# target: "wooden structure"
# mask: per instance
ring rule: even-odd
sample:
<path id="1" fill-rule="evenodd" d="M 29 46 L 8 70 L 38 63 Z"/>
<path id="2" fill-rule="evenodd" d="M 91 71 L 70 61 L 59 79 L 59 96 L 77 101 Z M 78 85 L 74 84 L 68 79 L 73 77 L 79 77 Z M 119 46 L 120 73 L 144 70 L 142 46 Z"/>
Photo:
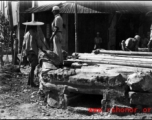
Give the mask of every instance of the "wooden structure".
<path id="1" fill-rule="evenodd" d="M 86 54 L 82 53 L 73 54 L 72 58 L 68 59 L 64 61 L 64 67 L 62 68 L 52 70 L 44 71 L 39 71 L 40 87 L 40 91 L 48 91 L 46 92 L 45 92 L 47 97 L 46 97 L 48 105 L 52 106 L 55 102 L 56 107 L 66 108 L 70 99 L 68 96 L 72 93 L 94 94 L 103 96 L 103 99 L 101 100 L 102 108 L 106 108 L 109 104 L 111 108 L 115 106 L 116 106 L 115 102 L 119 102 L 124 105 L 130 107 L 131 103 L 137 105 L 135 101 L 137 101 L 136 96 L 132 95 L 128 85 L 126 82 L 128 80 L 128 76 L 134 73 L 143 72 L 149 72 L 152 68 L 151 64 L 152 62 L 152 57 L 147 55 L 149 55 L 152 53 L 145 54 L 144 52 L 143 54 L 139 52 L 130 52 L 130 54 L 124 54 L 127 52 L 120 51 L 116 53 L 118 54 L 113 55 L 111 55 L 112 51 L 105 51 L 103 52 L 107 54 L 102 54 L 102 49 L 100 54 L 96 54 L 92 53 L 91 54 L 85 53 Z M 129 101 L 133 98 L 135 102 L 133 102 Z M 113 51 L 114 54 L 117 51 Z M 145 104 L 149 105 L 148 102 Z M 145 83 L 145 85 L 149 85 L 147 84 Z M 140 103 L 141 104 L 139 100 L 138 103 Z M 90 60 L 89 62 L 87 61 Z M 145 94 L 148 95 L 150 94 Z M 128 97 L 130 96 L 131 98 Z"/>

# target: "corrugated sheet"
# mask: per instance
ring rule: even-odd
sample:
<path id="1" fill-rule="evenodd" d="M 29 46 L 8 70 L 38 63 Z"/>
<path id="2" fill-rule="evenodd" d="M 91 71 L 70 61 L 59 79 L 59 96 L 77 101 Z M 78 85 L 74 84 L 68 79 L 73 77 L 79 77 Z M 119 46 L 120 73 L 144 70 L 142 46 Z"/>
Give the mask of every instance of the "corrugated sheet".
<path id="1" fill-rule="evenodd" d="M 78 1 L 77 3 L 83 6 L 96 10 L 102 12 L 114 12 L 114 11 L 126 13 L 145 13 L 152 10 L 152 1 Z"/>
<path id="2" fill-rule="evenodd" d="M 106 13 L 115 12 L 130 13 L 145 13 L 151 11 L 152 11 L 152 1 L 77 1 L 77 13 Z M 51 4 L 38 7 L 31 8 L 25 11 L 27 13 L 31 13 L 42 12 L 51 10 L 54 5 L 58 5 L 61 9 L 61 13 L 74 13 L 74 2 L 64 2 L 66 3 L 55 4 Z"/>
<path id="3" fill-rule="evenodd" d="M 53 6 L 57 5 L 57 6 L 61 7 L 62 3 L 54 4 L 53 3 L 51 4 L 45 5 L 37 7 L 30 8 L 24 11 L 26 12 L 23 13 L 35 13 L 39 12 L 50 11 L 51 10 Z"/>
<path id="4" fill-rule="evenodd" d="M 75 3 L 71 2 L 67 2 L 63 4 L 61 8 L 60 13 L 74 13 L 75 11 Z M 81 5 L 77 4 L 77 11 L 78 15 L 80 13 L 85 13 L 89 14 L 94 13 L 101 13 L 101 12 L 88 8 Z"/>
<path id="5" fill-rule="evenodd" d="M 67 3 L 53 4 L 45 5 L 38 7 L 34 7 L 29 9 L 24 12 L 27 13 L 34 13 L 48 11 L 52 9 L 52 7 L 56 5 L 60 7 L 61 9 L 60 8 L 60 13 L 74 13 L 75 11 L 75 3 L 71 2 L 65 2 Z M 91 9 L 78 4 L 77 5 L 77 13 L 101 13 L 101 12 L 94 10 Z"/>

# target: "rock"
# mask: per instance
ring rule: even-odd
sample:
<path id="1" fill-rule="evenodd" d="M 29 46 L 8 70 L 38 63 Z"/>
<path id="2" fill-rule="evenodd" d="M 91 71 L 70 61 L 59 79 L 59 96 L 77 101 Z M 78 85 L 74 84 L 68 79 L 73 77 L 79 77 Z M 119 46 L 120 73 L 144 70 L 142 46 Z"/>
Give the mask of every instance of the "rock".
<path id="1" fill-rule="evenodd" d="M 152 93 L 145 93 L 133 92 L 129 92 L 130 104 L 137 105 L 141 105 L 152 106 Z"/>
<path id="2" fill-rule="evenodd" d="M 126 82 L 128 86 L 129 86 L 132 91 L 140 92 L 144 92 L 142 91 L 147 92 L 152 92 L 152 73 L 150 72 L 136 72 L 138 73 L 134 73 L 130 75 L 129 75 Z"/>

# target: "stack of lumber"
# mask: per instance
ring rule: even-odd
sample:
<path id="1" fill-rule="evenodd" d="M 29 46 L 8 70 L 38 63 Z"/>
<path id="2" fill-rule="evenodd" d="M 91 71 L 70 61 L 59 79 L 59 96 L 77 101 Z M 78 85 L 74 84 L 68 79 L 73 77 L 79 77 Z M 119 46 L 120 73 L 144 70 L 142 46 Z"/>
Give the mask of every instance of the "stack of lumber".
<path id="1" fill-rule="evenodd" d="M 62 68 L 51 70 L 45 73 L 41 72 L 42 76 L 40 82 L 44 88 L 47 88 L 55 93 L 59 94 L 58 95 L 54 95 L 64 98 L 64 94 L 68 94 L 70 92 L 75 92 L 87 94 L 96 94 L 103 95 L 103 97 L 106 93 L 106 98 L 107 100 L 116 99 L 122 97 L 129 97 L 128 102 L 130 101 L 130 104 L 134 104 L 139 103 L 138 98 L 141 96 L 136 97 L 135 92 L 137 95 L 137 89 L 142 90 L 144 85 L 144 90 L 151 91 L 152 81 L 151 83 L 152 77 L 148 77 L 149 81 L 144 84 L 143 83 L 142 79 L 140 84 L 134 84 L 134 81 L 137 75 L 132 75 L 135 77 L 128 77 L 131 75 L 140 72 L 144 71 L 148 73 L 151 70 L 152 66 L 152 53 L 146 52 L 134 52 L 116 51 L 112 51 L 100 50 L 98 54 L 90 53 L 74 53 L 71 58 L 64 61 L 64 67 Z M 138 74 L 139 78 L 141 78 L 140 74 L 139 76 Z M 149 105 L 148 102 L 147 100 L 147 105 Z M 59 92 L 54 92 L 55 91 L 53 90 L 57 91 Z M 53 95 L 53 93 L 50 94 Z M 149 95 L 149 93 L 146 94 Z M 143 79 L 145 78 L 144 76 Z M 131 80 L 132 82 L 129 81 Z M 49 99 L 51 98 L 50 96 Z"/>
<path id="2" fill-rule="evenodd" d="M 92 54 L 86 53 L 78 53 L 78 59 L 69 59 L 65 61 L 65 65 L 67 63 L 72 63 L 76 62 L 83 63 L 87 63 L 91 65 L 100 64 L 106 64 L 119 65 L 128 66 L 137 67 L 152 68 L 152 53 L 148 52 L 134 52 L 118 51 L 112 51 L 100 50 L 99 54 L 90 53 Z"/>
<path id="3" fill-rule="evenodd" d="M 69 63 L 72 64 L 76 62 L 80 64 L 82 64 L 86 63 L 89 65 L 94 65 L 94 66 L 98 64 L 98 65 L 102 66 L 102 69 L 99 71 L 104 71 L 105 69 L 105 76 L 109 76 L 110 74 L 108 73 L 119 73 L 120 75 L 124 75 L 125 71 L 127 73 L 125 77 L 126 81 L 126 83 L 129 88 L 126 92 L 128 95 L 130 102 L 130 104 L 137 105 L 141 105 L 152 106 L 152 81 L 152 73 L 150 72 L 152 67 L 152 53 L 148 52 L 138 52 L 120 51 L 100 50 L 99 49 L 98 54 L 92 53 L 77 53 L 76 56 L 78 57 L 73 57 L 73 59 L 69 59 L 65 61 L 65 64 Z M 105 66 L 106 65 L 112 68 L 112 70 L 107 69 Z M 89 70 L 91 71 L 93 69 L 89 69 L 88 67 L 88 72 Z M 82 66 L 81 70 L 83 68 L 83 64 Z M 107 88 L 109 87 L 107 86 L 106 86 Z"/>

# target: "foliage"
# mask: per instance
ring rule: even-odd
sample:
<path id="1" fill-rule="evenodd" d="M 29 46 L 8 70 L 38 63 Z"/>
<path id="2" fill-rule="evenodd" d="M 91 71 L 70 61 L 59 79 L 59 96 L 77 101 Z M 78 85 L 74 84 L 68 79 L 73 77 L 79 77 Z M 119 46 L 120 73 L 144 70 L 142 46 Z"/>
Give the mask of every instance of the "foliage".
<path id="1" fill-rule="evenodd" d="M 11 43 L 10 34 L 10 30 L 9 21 L 4 15 L 1 10 L 0 12 L 0 31 L 1 33 L 4 37 L 4 43 L 5 45 L 9 45 Z"/>

